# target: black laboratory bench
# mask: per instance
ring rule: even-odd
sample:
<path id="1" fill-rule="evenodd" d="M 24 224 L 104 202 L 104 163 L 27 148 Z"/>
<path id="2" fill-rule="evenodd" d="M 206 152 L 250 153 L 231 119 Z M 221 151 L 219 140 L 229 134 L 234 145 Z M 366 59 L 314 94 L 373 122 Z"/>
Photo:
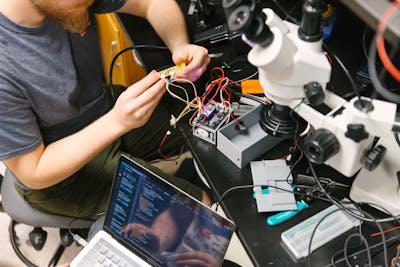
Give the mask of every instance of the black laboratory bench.
<path id="1" fill-rule="evenodd" d="M 255 267 L 256 266 L 331 266 L 331 260 L 336 251 L 335 266 L 347 266 L 343 258 L 343 253 L 338 253 L 343 249 L 345 241 L 349 234 L 359 232 L 358 228 L 354 228 L 331 241 L 314 251 L 311 255 L 309 264 L 307 257 L 296 261 L 290 254 L 281 240 L 281 233 L 331 205 L 332 204 L 319 200 L 310 201 L 310 207 L 291 219 L 279 225 L 271 227 L 266 224 L 266 218 L 273 213 L 258 213 L 256 203 L 252 197 L 252 188 L 234 190 L 223 199 L 221 206 L 225 212 L 237 225 L 237 234 Z M 252 185 L 252 180 L 250 166 L 248 165 L 241 169 L 237 167 L 213 145 L 194 136 L 187 124 L 179 128 L 183 134 L 200 170 L 210 185 L 213 193 L 218 200 L 229 188 L 242 185 Z M 236 80 L 250 76 L 256 69 L 246 62 L 246 55 L 248 48 L 239 38 L 229 39 L 221 42 L 205 45 L 211 54 L 225 53 L 224 58 L 213 59 L 210 66 L 225 64 L 225 71 L 230 72 L 226 75 L 236 75 Z M 164 45 L 146 21 L 129 15 L 119 14 L 120 19 L 135 45 Z M 364 58 L 359 49 L 356 54 L 353 48 L 342 42 L 332 42 L 330 47 L 349 67 L 352 74 L 363 64 Z M 155 69 L 159 70 L 173 65 L 169 51 L 138 50 L 139 55 L 147 70 Z M 349 83 L 344 74 L 339 67 L 333 65 L 332 81 L 331 87 L 337 93 L 348 94 Z M 253 160 L 274 159 L 279 158 L 287 154 L 291 139 L 279 144 L 259 158 Z M 350 185 L 353 179 L 344 177 L 332 169 L 326 166 L 316 166 L 317 173 L 321 176 L 331 178 L 338 182 Z M 362 232 L 367 238 L 370 247 L 382 241 L 381 237 L 368 237 L 379 230 L 374 223 L 363 223 Z M 361 40 L 369 37 L 362 37 L 362 31 L 348 29 L 342 38 L 339 33 L 335 38 L 344 39 L 350 36 L 354 39 Z M 382 246 L 377 246 L 372 249 L 373 263 L 383 265 Z M 365 252 L 352 257 L 352 263 L 364 266 L 368 260 Z M 305 163 L 301 161 L 294 169 L 294 173 L 311 175 Z M 360 243 L 359 239 L 355 238 L 350 246 L 349 255 L 365 248 Z M 333 188 L 330 193 L 338 199 L 348 196 L 348 190 Z M 387 243 L 390 258 L 395 255 L 395 245 L 399 243 L 397 238 Z M 363 27 L 363 23 L 356 18 L 347 16 L 351 24 Z M 201 86 L 209 79 L 207 72 L 195 85 Z M 386 241 L 396 237 L 398 232 L 386 233 Z M 366 207 L 366 210 L 375 215 L 385 216 L 372 208 Z M 181 4 L 183 13 L 187 14 L 189 0 L 186 4 Z M 288 7 L 293 1 L 286 0 L 281 2 L 284 7 Z M 386 223 L 381 225 L 385 229 L 393 227 L 394 223 Z M 339 23 L 338 28 L 346 28 L 349 22 L 343 25 Z M 189 30 L 194 28 L 193 22 L 189 20 Z M 292 9 L 292 14 L 296 17 L 296 10 Z M 344 9 L 345 16 L 351 13 Z"/>

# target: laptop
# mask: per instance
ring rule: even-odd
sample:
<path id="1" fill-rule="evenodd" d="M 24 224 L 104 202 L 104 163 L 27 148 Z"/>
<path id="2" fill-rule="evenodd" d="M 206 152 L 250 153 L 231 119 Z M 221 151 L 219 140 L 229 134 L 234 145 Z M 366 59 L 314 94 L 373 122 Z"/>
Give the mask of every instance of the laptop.
<path id="1" fill-rule="evenodd" d="M 70 267 L 95 266 L 196 266 L 196 261 L 206 263 L 210 266 L 221 266 L 229 243 L 235 228 L 234 222 L 223 217 L 199 201 L 123 154 L 120 158 L 113 184 L 103 227 L 78 254 L 71 263 Z"/>

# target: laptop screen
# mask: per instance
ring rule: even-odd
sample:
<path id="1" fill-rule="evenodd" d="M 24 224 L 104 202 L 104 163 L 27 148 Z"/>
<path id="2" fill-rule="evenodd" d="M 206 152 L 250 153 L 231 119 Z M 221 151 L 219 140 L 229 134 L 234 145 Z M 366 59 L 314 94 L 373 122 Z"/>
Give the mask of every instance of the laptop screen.
<path id="1" fill-rule="evenodd" d="M 160 178 L 156 175 L 135 162 L 122 155 L 119 163 L 110 199 L 104 227 L 109 232 L 116 238 L 135 250 L 141 252 L 142 256 L 161 266 L 198 266 L 193 263 L 201 261 L 211 266 L 220 266 L 234 229 L 234 224 L 199 202 L 179 189 Z"/>

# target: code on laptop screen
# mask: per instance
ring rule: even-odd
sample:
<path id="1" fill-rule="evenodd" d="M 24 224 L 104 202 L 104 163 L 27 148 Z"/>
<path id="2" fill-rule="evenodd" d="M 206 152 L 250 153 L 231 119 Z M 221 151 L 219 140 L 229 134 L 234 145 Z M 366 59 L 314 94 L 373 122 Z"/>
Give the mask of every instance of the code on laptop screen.
<path id="1" fill-rule="evenodd" d="M 136 163 L 124 157 L 121 157 L 110 198 L 105 224 L 106 228 L 122 239 L 134 250 L 138 250 L 153 261 L 163 266 L 195 266 L 199 261 L 212 266 L 220 266 L 235 226 L 229 221 L 222 217 L 156 176 Z"/>

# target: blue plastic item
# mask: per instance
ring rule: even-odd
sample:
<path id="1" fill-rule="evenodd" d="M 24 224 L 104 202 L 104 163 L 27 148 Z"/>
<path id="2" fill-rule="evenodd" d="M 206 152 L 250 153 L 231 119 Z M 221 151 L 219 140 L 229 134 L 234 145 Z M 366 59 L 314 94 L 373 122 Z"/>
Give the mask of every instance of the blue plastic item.
<path id="1" fill-rule="evenodd" d="M 309 207 L 309 206 L 306 202 L 302 201 L 298 201 L 296 202 L 297 208 L 297 210 L 283 211 L 268 217 L 266 221 L 266 223 L 270 226 L 275 226 L 283 222 L 284 222 L 293 217 L 299 213 L 303 210 Z"/>

